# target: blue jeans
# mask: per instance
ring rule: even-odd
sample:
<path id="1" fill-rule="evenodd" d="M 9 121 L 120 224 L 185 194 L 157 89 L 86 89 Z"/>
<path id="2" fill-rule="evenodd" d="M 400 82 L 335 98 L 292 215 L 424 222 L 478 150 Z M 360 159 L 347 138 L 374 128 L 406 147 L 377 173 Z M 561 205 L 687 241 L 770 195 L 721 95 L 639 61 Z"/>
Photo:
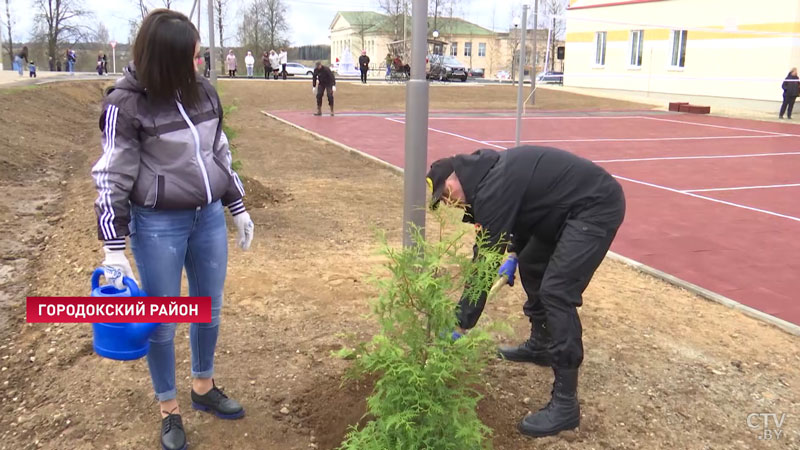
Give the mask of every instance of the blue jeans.
<path id="1" fill-rule="evenodd" d="M 213 376 L 215 347 L 217 341 L 227 264 L 227 235 L 224 211 L 220 200 L 204 207 L 186 210 L 155 210 L 132 205 L 130 240 L 142 286 L 149 296 L 180 296 L 182 269 L 186 269 L 190 296 L 210 296 L 212 300 L 212 319 L 210 323 L 191 323 L 190 328 L 190 338 L 192 367 L 191 374 L 193 378 L 209 378 Z M 147 358 L 155 394 L 159 402 L 176 398 L 174 338 L 176 323 L 166 323 L 159 326 L 150 338 L 150 347 Z"/>
<path id="2" fill-rule="evenodd" d="M 12 64 L 13 69 L 17 70 L 19 75 L 22 76 L 23 74 L 23 69 L 24 65 L 23 64 L 23 59 L 18 56 L 14 56 L 13 66 Z"/>

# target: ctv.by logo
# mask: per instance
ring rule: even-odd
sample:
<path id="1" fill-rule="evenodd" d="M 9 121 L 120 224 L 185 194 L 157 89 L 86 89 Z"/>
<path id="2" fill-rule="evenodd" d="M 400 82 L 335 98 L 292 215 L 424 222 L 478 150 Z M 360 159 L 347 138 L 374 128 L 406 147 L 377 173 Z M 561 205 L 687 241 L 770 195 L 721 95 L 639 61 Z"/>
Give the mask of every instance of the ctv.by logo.
<path id="1" fill-rule="evenodd" d="M 783 433 L 782 426 L 786 417 L 785 413 L 778 414 L 774 413 L 752 413 L 747 415 L 747 424 L 750 429 L 760 430 L 760 434 L 757 435 L 759 440 L 779 440 Z"/>

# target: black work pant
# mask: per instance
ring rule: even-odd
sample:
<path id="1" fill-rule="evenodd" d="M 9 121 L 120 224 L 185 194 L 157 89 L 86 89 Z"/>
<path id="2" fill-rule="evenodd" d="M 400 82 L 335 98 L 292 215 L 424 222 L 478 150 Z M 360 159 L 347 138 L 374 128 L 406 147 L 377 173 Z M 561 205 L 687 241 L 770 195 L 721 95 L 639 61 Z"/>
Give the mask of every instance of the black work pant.
<path id="1" fill-rule="evenodd" d="M 283 80 L 285 80 L 287 79 L 286 64 L 282 64 L 282 76 Z"/>
<path id="2" fill-rule="evenodd" d="M 316 98 L 318 108 L 321 108 L 322 104 L 323 94 L 327 91 L 327 97 L 328 103 L 332 110 L 334 106 L 334 98 L 332 90 L 332 86 L 328 86 L 318 85 L 317 89 Z"/>
<path id="3" fill-rule="evenodd" d="M 624 196 L 621 187 L 613 198 L 592 207 L 590 211 L 585 211 L 567 219 L 557 241 L 553 243 L 539 240 L 532 236 L 522 240 L 516 239 L 519 275 L 527 296 L 522 312 L 534 323 L 545 324 L 550 338 L 549 352 L 555 368 L 578 368 L 583 360 L 582 329 L 577 309 L 582 303 L 582 295 L 605 256 L 624 218 L 625 210 Z M 463 298 L 459 306 L 458 318 L 461 328 L 472 328 L 476 323 L 484 307 L 486 297 L 482 296 L 474 305 Z"/>
<path id="4" fill-rule="evenodd" d="M 779 117 L 783 117 L 785 113 L 788 113 L 786 117 L 791 118 L 793 110 L 794 105 L 797 97 L 784 95 L 783 98 L 783 102 L 781 107 Z"/>
<path id="5" fill-rule="evenodd" d="M 367 83 L 367 75 L 368 69 L 365 68 L 361 68 L 361 79 L 362 83 Z"/>
<path id="6" fill-rule="evenodd" d="M 272 70 L 270 66 L 265 66 L 264 69 L 264 75 L 265 79 L 269 79 Z"/>

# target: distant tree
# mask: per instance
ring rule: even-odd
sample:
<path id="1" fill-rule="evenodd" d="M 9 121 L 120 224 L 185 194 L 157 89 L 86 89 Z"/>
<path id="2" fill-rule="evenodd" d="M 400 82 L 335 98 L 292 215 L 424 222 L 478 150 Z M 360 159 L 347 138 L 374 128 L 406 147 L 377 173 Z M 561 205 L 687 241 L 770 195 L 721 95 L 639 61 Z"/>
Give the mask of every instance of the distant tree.
<path id="1" fill-rule="evenodd" d="M 396 41 L 402 39 L 404 34 L 403 25 L 404 19 L 404 15 L 408 14 L 411 7 L 410 0 L 378 0 L 380 9 L 387 15 L 388 14 L 391 27 L 390 33 L 392 40 Z"/>
<path id="2" fill-rule="evenodd" d="M 36 34 L 47 44 L 47 56 L 57 59 L 59 46 L 66 43 L 70 45 L 76 42 L 85 41 L 92 35 L 85 23 L 90 22 L 93 17 L 92 13 L 83 9 L 77 0 L 36 0 L 34 4 L 36 11 Z"/>
<path id="3" fill-rule="evenodd" d="M 238 38 L 241 45 L 247 50 L 252 51 L 255 56 L 261 55 L 266 44 L 269 33 L 266 22 L 266 4 L 267 0 L 253 0 L 244 8 L 242 16 L 242 20 L 238 28 Z"/>
<path id="4" fill-rule="evenodd" d="M 544 24 L 540 21 L 539 25 L 551 30 L 550 51 L 550 67 L 544 69 L 553 71 L 555 66 L 555 56 L 558 40 L 563 40 L 565 29 L 565 21 L 563 15 L 569 1 L 565 0 L 547 0 L 543 6 L 544 12 L 543 19 L 547 20 Z"/>
<path id="5" fill-rule="evenodd" d="M 360 48 L 357 50 L 361 51 L 366 49 L 365 39 L 366 31 L 370 28 L 375 25 L 374 20 L 370 19 L 368 14 L 362 14 L 359 14 L 351 25 L 354 29 L 360 40 Z"/>
<path id="6" fill-rule="evenodd" d="M 221 63 L 222 72 L 225 73 L 225 58 L 226 52 L 224 51 L 225 42 L 224 33 L 226 13 L 229 5 L 229 0 L 214 0 L 213 5 L 215 10 L 219 35 L 219 55 Z"/>
<path id="7" fill-rule="evenodd" d="M 289 42 L 287 34 L 289 30 L 289 25 L 287 17 L 288 10 L 284 0 L 265 0 L 266 14 L 266 25 L 268 32 L 268 42 L 271 49 L 275 49 L 288 46 Z"/>
<path id="8" fill-rule="evenodd" d="M 10 0 L 5 0 L 6 12 L 6 19 L 5 24 L 8 34 L 8 39 L 6 43 L 5 49 L 9 56 L 11 62 L 9 65 L 13 64 L 14 57 L 13 50 L 13 45 L 12 30 L 13 22 L 10 10 Z"/>
<path id="9" fill-rule="evenodd" d="M 107 28 L 102 22 L 99 22 L 96 31 L 95 29 L 94 41 L 101 44 L 107 44 L 110 40 L 109 30 Z"/>

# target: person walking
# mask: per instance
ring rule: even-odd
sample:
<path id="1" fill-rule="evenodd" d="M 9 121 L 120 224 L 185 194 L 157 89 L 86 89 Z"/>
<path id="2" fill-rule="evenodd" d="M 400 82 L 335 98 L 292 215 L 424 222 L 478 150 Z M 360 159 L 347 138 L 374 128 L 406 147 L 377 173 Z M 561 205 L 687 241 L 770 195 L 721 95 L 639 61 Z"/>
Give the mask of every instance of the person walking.
<path id="1" fill-rule="evenodd" d="M 794 105 L 800 91 L 800 82 L 798 75 L 797 68 L 792 68 L 782 83 L 783 95 L 783 101 L 780 109 L 779 118 L 783 119 L 784 114 L 787 113 L 787 118 L 791 120 Z"/>
<path id="2" fill-rule="evenodd" d="M 440 201 L 465 208 L 464 221 L 478 224 L 485 231 L 489 247 L 499 245 L 509 253 L 498 272 L 513 287 L 517 265 L 527 300 L 522 309 L 532 325 L 529 339 L 517 347 L 501 347 L 498 352 L 505 360 L 530 363 L 553 368 L 554 382 L 550 402 L 537 412 L 524 417 L 517 427 L 521 433 L 535 437 L 554 435 L 561 431 L 578 427 L 580 420 L 580 409 L 577 394 L 578 370 L 583 360 L 582 329 L 577 309 L 582 303 L 582 295 L 605 256 L 624 218 L 625 198 L 621 185 L 600 166 L 566 151 L 547 147 L 523 146 L 501 151 L 482 149 L 468 155 L 459 155 L 438 160 L 431 165 L 427 180 L 432 191 L 431 208 L 436 208 Z M 475 302 L 468 296 L 462 296 L 457 313 L 460 334 L 475 326 L 485 306 L 486 298 L 485 293 Z"/>
<path id="3" fill-rule="evenodd" d="M 277 80 L 279 72 L 281 66 L 280 61 L 280 55 L 274 50 L 270 50 L 270 54 L 269 58 L 273 74 L 274 79 Z"/>
<path id="4" fill-rule="evenodd" d="M 77 57 L 76 52 L 72 49 L 68 49 L 67 52 L 67 58 L 68 70 L 70 74 L 74 76 L 75 65 L 77 61 Z"/>
<path id="5" fill-rule="evenodd" d="M 28 69 L 29 69 L 29 78 L 35 78 L 37 77 L 36 70 L 36 65 L 34 61 L 30 61 Z"/>
<path id="6" fill-rule="evenodd" d="M 210 49 L 206 48 L 203 54 L 204 64 L 204 77 L 208 78 L 210 77 L 211 65 L 211 58 Z"/>
<path id="7" fill-rule="evenodd" d="M 358 60 L 361 73 L 361 80 L 363 84 L 367 84 L 367 74 L 369 69 L 370 59 L 367 55 L 366 51 L 362 51 L 361 55 Z"/>
<path id="8" fill-rule="evenodd" d="M 390 75 L 393 63 L 393 58 L 391 54 L 392 53 L 387 53 L 386 58 L 385 56 L 386 72 L 386 76 Z"/>
<path id="9" fill-rule="evenodd" d="M 108 73 L 108 59 L 106 54 L 104 52 L 102 56 L 103 66 L 103 73 L 106 74 Z"/>
<path id="10" fill-rule="evenodd" d="M 261 62 L 264 66 L 264 78 L 265 80 L 269 80 L 270 75 L 272 75 L 272 62 L 270 62 L 269 57 L 269 52 L 268 54 L 266 50 L 263 51 L 265 52 L 261 54 Z"/>
<path id="11" fill-rule="evenodd" d="M 287 80 L 287 75 L 286 66 L 288 61 L 288 57 L 287 52 L 283 49 L 282 48 L 279 55 L 282 75 L 283 80 Z"/>
<path id="12" fill-rule="evenodd" d="M 16 54 L 13 61 L 12 68 L 18 71 L 19 77 L 23 76 L 23 72 L 29 63 L 28 59 L 29 52 L 27 46 L 23 46 L 19 53 Z"/>
<path id="13" fill-rule="evenodd" d="M 96 63 L 96 70 L 98 74 L 98 75 L 102 76 L 103 74 L 103 57 L 102 52 L 99 52 L 98 55 Z"/>
<path id="14" fill-rule="evenodd" d="M 253 78 L 253 72 L 255 60 L 251 52 L 252 51 L 247 51 L 247 53 L 245 57 L 245 62 L 247 74 L 248 79 L 249 78 Z"/>
<path id="15" fill-rule="evenodd" d="M 327 93 L 327 98 L 330 109 L 330 115 L 334 117 L 334 98 L 333 94 L 336 90 L 336 81 L 333 72 L 327 67 L 318 61 L 315 65 L 312 78 L 312 92 L 316 95 L 317 109 L 314 115 L 318 117 L 322 115 L 321 109 L 323 93 Z"/>
<path id="16" fill-rule="evenodd" d="M 230 49 L 228 54 L 226 57 L 226 65 L 228 72 L 229 79 L 236 76 L 237 65 L 236 61 L 236 57 L 234 53 L 233 49 Z"/>
<path id="17" fill-rule="evenodd" d="M 128 65 L 123 76 L 105 96 L 100 121 L 103 154 L 91 170 L 98 194 L 95 204 L 99 237 L 103 242 L 105 278 L 120 287 L 123 276 L 135 278 L 124 251 L 128 237 L 143 290 L 155 297 L 176 297 L 180 295 L 182 271 L 186 271 L 190 296 L 211 297 L 211 320 L 207 323 L 192 323 L 189 328 L 191 355 L 191 399 L 193 408 L 213 414 L 222 419 L 237 419 L 245 414 L 244 408 L 215 385 L 214 363 L 228 259 L 228 239 L 224 209 L 228 209 L 238 232 L 237 245 L 247 251 L 253 238 L 254 226 L 242 200 L 244 191 L 238 176 L 231 168 L 231 155 L 227 138 L 222 130 L 223 110 L 219 96 L 213 86 L 199 74 L 193 57 L 199 49 L 200 34 L 187 17 L 176 11 L 155 9 L 143 20 L 133 45 L 133 62 Z M 151 337 L 147 359 L 152 383 L 160 409 L 162 450 L 186 450 L 187 442 L 177 397 L 174 338 L 176 323 L 165 323 L 158 326 Z"/>

